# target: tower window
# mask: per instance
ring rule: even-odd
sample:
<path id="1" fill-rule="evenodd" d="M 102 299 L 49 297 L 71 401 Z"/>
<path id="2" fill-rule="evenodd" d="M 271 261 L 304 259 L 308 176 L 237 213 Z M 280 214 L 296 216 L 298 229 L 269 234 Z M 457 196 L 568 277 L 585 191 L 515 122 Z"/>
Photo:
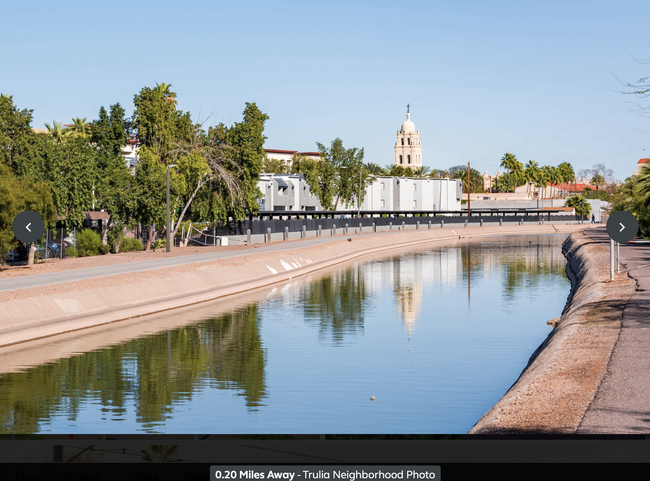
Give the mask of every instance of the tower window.
<path id="1" fill-rule="evenodd" d="M 404 144 L 404 140 L 402 137 L 401 142 L 402 147 Z"/>
<path id="2" fill-rule="evenodd" d="M 410 140 L 410 138 L 408 138 L 407 141 L 408 145 L 411 145 Z"/>
<path id="3" fill-rule="evenodd" d="M 411 159 L 409 154 L 407 157 L 407 163 L 409 164 L 411 163 Z"/>
<path id="4" fill-rule="evenodd" d="M 403 159 L 401 154 L 399 157 L 400 164 L 401 164 L 403 163 Z"/>

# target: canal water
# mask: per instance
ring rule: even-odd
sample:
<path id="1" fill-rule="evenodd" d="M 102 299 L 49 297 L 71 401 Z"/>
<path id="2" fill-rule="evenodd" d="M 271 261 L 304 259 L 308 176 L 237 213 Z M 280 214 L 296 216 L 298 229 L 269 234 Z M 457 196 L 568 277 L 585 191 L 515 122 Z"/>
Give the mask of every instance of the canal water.
<path id="1" fill-rule="evenodd" d="M 191 308 L 167 313 L 167 323 L 190 315 L 191 322 L 154 332 L 141 331 L 135 338 L 119 340 L 102 333 L 99 337 L 112 344 L 99 347 L 89 341 L 93 331 L 79 333 L 69 355 L 43 363 L 32 348 L 33 360 L 16 367 L 16 355 L 0 355 L 0 421 L 4 433 L 60 433 L 351 434 L 465 434 L 517 379 L 530 356 L 551 330 L 546 321 L 561 314 L 570 290 L 561 249 L 565 234 L 493 237 L 412 251 L 346 265 L 323 274 L 300 278 L 263 293 L 255 302 L 245 298 L 232 299 L 228 310 L 204 305 L 194 319 Z M 65 341 L 50 338 L 48 350 Z M 120 328 L 113 325 L 113 337 Z"/>

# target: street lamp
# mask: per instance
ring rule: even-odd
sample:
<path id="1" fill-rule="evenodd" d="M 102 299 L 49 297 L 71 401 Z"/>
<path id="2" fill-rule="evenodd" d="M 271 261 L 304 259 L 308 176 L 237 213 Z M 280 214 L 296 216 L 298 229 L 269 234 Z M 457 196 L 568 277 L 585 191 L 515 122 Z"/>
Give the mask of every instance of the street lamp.
<path id="1" fill-rule="evenodd" d="M 170 168 L 176 167 L 175 163 L 167 166 L 167 190 L 166 195 L 167 193 L 166 200 L 166 252 L 169 253 L 171 252 L 171 248 L 170 243 L 171 243 L 170 228 Z"/>

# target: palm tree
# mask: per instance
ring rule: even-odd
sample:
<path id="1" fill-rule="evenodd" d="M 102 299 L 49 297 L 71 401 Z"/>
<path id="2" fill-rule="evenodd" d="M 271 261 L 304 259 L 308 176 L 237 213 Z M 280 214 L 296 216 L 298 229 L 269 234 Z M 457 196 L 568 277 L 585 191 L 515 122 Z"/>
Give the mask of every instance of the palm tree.
<path id="1" fill-rule="evenodd" d="M 428 177 L 431 171 L 431 168 L 427 166 L 421 166 L 414 169 L 414 177 Z"/>
<path id="2" fill-rule="evenodd" d="M 70 134 L 69 130 L 63 126 L 63 124 L 54 120 L 51 125 L 47 123 L 44 124 L 48 131 L 48 135 L 52 137 L 55 143 L 63 143 Z"/>
<path id="3" fill-rule="evenodd" d="M 575 183 L 575 174 L 574 170 L 572 166 L 569 162 L 562 162 L 558 167 L 563 183 L 567 184 L 573 182 Z M 568 187 L 565 191 L 565 196 L 568 189 Z"/>
<path id="4" fill-rule="evenodd" d="M 386 169 L 382 167 L 375 163 L 367 163 L 365 166 L 366 170 L 372 175 L 377 176 L 383 176 L 387 175 L 387 173 Z"/>
<path id="5" fill-rule="evenodd" d="M 500 166 L 508 169 L 509 178 L 512 178 L 512 183 L 514 183 L 513 192 L 514 193 L 516 186 L 516 184 L 524 178 L 524 171 L 523 164 L 517 161 L 515 155 L 510 153 L 506 153 L 503 157 Z"/>
<path id="6" fill-rule="evenodd" d="M 555 186 L 556 191 L 556 195 L 557 193 L 558 187 L 557 187 L 561 180 L 562 179 L 561 174 L 558 168 L 558 167 L 551 166 L 549 169 L 550 174 L 549 177 L 549 181 L 550 181 L 552 185 L 551 190 L 552 198 L 553 196 L 553 186 Z"/>
<path id="7" fill-rule="evenodd" d="M 68 129 L 69 135 L 72 137 L 77 137 L 86 138 L 90 136 L 91 132 L 91 125 L 86 122 L 86 118 L 80 119 L 82 118 L 72 118 L 73 126 Z"/>
<path id="8" fill-rule="evenodd" d="M 177 104 L 176 96 L 176 92 L 171 92 L 172 85 L 163 83 L 160 84 L 156 83 L 156 89 L 160 95 L 162 95 L 165 101 L 171 103 L 175 105 Z"/>
<path id="9" fill-rule="evenodd" d="M 645 206 L 650 206 L 650 164 L 647 163 L 643 165 L 640 173 L 636 176 L 633 189 L 634 194 L 640 195 L 642 201 Z"/>
<path id="10" fill-rule="evenodd" d="M 548 166 L 543 166 L 540 171 L 538 178 L 537 185 L 536 183 L 537 188 L 541 188 L 544 189 L 544 194 L 542 194 L 542 200 L 544 195 L 548 184 L 550 180 L 550 170 L 549 172 L 550 167 Z"/>
<path id="11" fill-rule="evenodd" d="M 530 186 L 535 183 L 539 174 L 540 170 L 539 166 L 537 162 L 533 160 L 528 160 L 530 161 L 526 164 L 525 171 L 525 176 L 527 180 L 529 187 L 528 195 L 530 193 Z"/>

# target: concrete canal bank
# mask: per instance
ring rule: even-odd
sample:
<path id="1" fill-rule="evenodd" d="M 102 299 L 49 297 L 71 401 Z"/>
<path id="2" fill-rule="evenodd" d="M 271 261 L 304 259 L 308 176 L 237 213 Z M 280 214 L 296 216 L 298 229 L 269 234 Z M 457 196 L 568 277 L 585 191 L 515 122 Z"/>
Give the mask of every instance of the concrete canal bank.
<path id="1" fill-rule="evenodd" d="M 185 264 L 156 268 L 154 264 L 144 271 L 137 268 L 137 263 L 133 263 L 133 272 L 124 272 L 117 275 L 94 276 L 84 279 L 25 288 L 2 293 L 0 297 L 0 347 L 93 327 L 217 299 L 281 282 L 351 260 L 385 253 L 398 248 L 421 246 L 443 242 L 452 243 L 461 238 L 511 234 L 530 234 L 569 233 L 586 227 L 579 225 L 517 225 L 509 226 L 460 227 L 344 236 L 325 239 L 278 243 L 278 250 L 266 249 L 263 253 L 252 248 L 247 252 L 211 261 L 198 262 L 188 255 Z M 30 277 L 37 286 L 38 275 Z M 296 248 L 286 249 L 290 243 Z"/>
<path id="2" fill-rule="evenodd" d="M 614 281 L 609 281 L 609 253 L 607 248 L 582 231 L 570 235 L 562 248 L 567 260 L 567 273 L 572 285 L 571 293 L 563 313 L 556 326 L 541 346 L 534 352 L 527 366 L 518 379 L 508 391 L 476 424 L 468 433 L 477 434 L 576 433 L 593 401 L 607 372 L 609 363 L 620 336 L 624 310 L 629 299 L 636 292 L 636 282 L 625 274 L 619 274 Z"/>

